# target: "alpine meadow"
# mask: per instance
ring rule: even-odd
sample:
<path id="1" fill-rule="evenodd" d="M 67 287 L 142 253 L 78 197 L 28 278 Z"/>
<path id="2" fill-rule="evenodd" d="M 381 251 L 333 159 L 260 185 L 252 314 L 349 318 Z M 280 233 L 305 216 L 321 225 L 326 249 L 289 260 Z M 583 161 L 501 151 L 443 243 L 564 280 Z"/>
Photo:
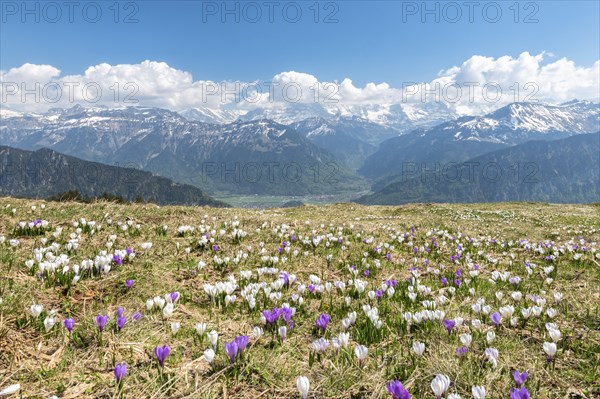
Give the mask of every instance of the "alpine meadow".
<path id="1" fill-rule="evenodd" d="M 0 399 L 600 399 L 600 3 L 589 1 L 370 1 L 362 0 L 268 1 L 146 0 L 84 1 L 0 0 Z"/>

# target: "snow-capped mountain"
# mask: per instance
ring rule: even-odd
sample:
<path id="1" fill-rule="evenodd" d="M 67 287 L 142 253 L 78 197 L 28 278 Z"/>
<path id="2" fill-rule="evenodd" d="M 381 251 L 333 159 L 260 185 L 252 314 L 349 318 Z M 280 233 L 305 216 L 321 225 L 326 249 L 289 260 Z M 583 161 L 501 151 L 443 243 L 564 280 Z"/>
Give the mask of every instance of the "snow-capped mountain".
<path id="1" fill-rule="evenodd" d="M 289 125 L 294 129 L 305 136 L 314 143 L 332 153 L 342 162 L 354 169 L 359 168 L 367 157 L 376 150 L 378 144 L 387 139 L 400 135 L 397 130 L 354 116 L 337 117 L 327 119 L 320 117 L 309 118 Z"/>
<path id="2" fill-rule="evenodd" d="M 236 110 L 213 109 L 211 108 L 204 107 L 200 108 L 189 108 L 178 113 L 189 121 L 194 121 L 217 124 L 224 124 L 231 123 L 235 121 L 246 113 L 246 111 Z"/>
<path id="3" fill-rule="evenodd" d="M 328 104 L 312 103 L 308 104 L 298 103 L 291 103 L 281 104 L 277 103 L 271 107 L 257 108 L 240 117 L 244 120 L 270 119 L 283 124 L 290 124 L 297 123 L 310 118 L 321 118 L 325 120 L 337 120 L 344 118 L 357 120 L 395 129 L 401 134 L 419 127 L 430 127 L 445 121 L 454 119 L 457 115 L 443 103 L 429 103 L 381 105 L 346 105 L 334 103 Z"/>
<path id="4" fill-rule="evenodd" d="M 409 133 L 387 140 L 380 145 L 379 150 L 366 159 L 360 171 L 364 175 L 373 179 L 380 179 L 387 176 L 401 173 L 405 162 L 426 163 L 429 169 L 447 162 L 461 162 L 488 152 L 534 140 L 554 140 L 585 133 L 594 133 L 600 131 L 600 104 L 583 101 L 572 101 L 557 106 L 533 103 L 513 103 L 483 116 L 462 117 L 427 129 L 417 129 Z"/>
<path id="5" fill-rule="evenodd" d="M 332 154 L 314 144 L 292 128 L 269 120 L 239 121 L 228 124 L 212 124 L 189 121 L 177 113 L 157 108 L 133 107 L 114 109 L 74 107 L 66 110 L 56 110 L 40 115 L 22 114 L 0 119 L 0 143 L 27 150 L 35 150 L 45 147 L 66 154 L 92 161 L 138 167 L 183 183 L 192 184 L 212 192 L 225 192 L 243 194 L 275 194 L 296 195 L 338 192 L 365 183 L 342 165 L 337 166 L 337 160 Z M 314 178 L 315 168 L 322 171 L 331 170 L 330 164 L 336 169 L 336 181 L 318 181 Z"/>
<path id="6" fill-rule="evenodd" d="M 551 136 L 565 134 L 569 135 L 581 133 L 590 133 L 600 130 L 600 105 L 584 101 L 572 101 L 556 106 L 534 103 L 514 103 L 483 116 L 477 117 L 463 117 L 445 124 L 442 129 L 446 133 L 452 133 L 456 140 L 470 140 L 491 141 L 512 144 L 536 138 L 532 137 L 538 134 Z"/>

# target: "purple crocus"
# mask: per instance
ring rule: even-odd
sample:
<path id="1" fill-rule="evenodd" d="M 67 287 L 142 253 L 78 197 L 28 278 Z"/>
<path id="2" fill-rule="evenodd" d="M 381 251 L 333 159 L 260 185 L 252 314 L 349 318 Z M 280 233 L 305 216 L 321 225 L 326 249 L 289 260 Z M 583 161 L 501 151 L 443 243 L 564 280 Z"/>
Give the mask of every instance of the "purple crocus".
<path id="1" fill-rule="evenodd" d="M 461 280 L 458 278 L 454 280 L 454 284 L 458 287 L 460 287 L 461 283 Z"/>
<path id="2" fill-rule="evenodd" d="M 501 321 L 501 316 L 499 312 L 495 312 L 491 314 L 490 318 L 493 324 L 496 326 L 500 325 Z"/>
<path id="3" fill-rule="evenodd" d="M 100 315 L 96 316 L 96 323 L 99 330 L 101 332 L 103 331 L 105 326 L 108 321 L 109 317 L 108 315 Z"/>
<path id="4" fill-rule="evenodd" d="M 444 327 L 446 328 L 449 334 L 451 333 L 455 325 L 455 321 L 454 320 L 446 319 L 443 322 Z"/>
<path id="5" fill-rule="evenodd" d="M 524 384 L 528 377 L 528 373 L 525 371 L 522 373 L 521 373 L 517 370 L 513 370 L 513 377 L 515 381 L 517 388 L 520 388 Z"/>
<path id="6" fill-rule="evenodd" d="M 118 330 L 120 331 L 125 325 L 127 321 L 127 318 L 123 316 L 117 318 L 117 322 L 116 322 Z"/>
<path id="7" fill-rule="evenodd" d="M 118 255 L 114 255 L 112 260 L 113 260 L 114 263 L 118 266 L 122 265 L 122 260 L 120 256 Z"/>
<path id="8" fill-rule="evenodd" d="M 468 353 L 469 348 L 467 346 L 463 346 L 456 349 L 455 353 L 457 357 L 462 357 Z"/>
<path id="9" fill-rule="evenodd" d="M 127 247 L 126 250 L 126 254 L 129 255 L 133 253 L 133 248 L 129 247 Z"/>
<path id="10" fill-rule="evenodd" d="M 365 277 L 368 277 L 370 274 L 370 272 L 367 268 L 364 272 Z"/>
<path id="11" fill-rule="evenodd" d="M 237 344 L 238 350 L 240 354 L 241 355 L 245 349 L 249 341 L 249 337 L 245 335 L 243 335 L 235 338 L 235 343 Z"/>
<path id="12" fill-rule="evenodd" d="M 127 279 L 125 283 L 127 289 L 129 289 L 134 285 L 135 281 L 136 280 L 131 279 Z"/>
<path id="13" fill-rule="evenodd" d="M 131 318 L 133 321 L 137 321 L 141 319 L 142 315 L 140 312 L 136 312 L 132 314 Z"/>
<path id="14" fill-rule="evenodd" d="M 213 251 L 217 251 L 219 250 L 219 246 L 216 244 L 215 243 L 212 247 Z"/>
<path id="15" fill-rule="evenodd" d="M 392 395 L 393 399 L 410 399 L 410 395 L 408 391 L 403 387 L 402 383 L 398 380 L 387 382 L 386 387 L 388 391 L 391 395 Z"/>
<path id="16" fill-rule="evenodd" d="M 69 331 L 67 332 L 71 333 L 74 327 L 74 319 L 72 318 L 68 318 L 63 321 L 63 322 L 64 327 Z"/>
<path id="17" fill-rule="evenodd" d="M 383 291 L 381 289 L 377 289 L 375 292 L 376 297 L 377 299 L 381 299 L 383 295 Z"/>
<path id="18" fill-rule="evenodd" d="M 510 398 L 513 399 L 530 399 L 529 393 L 527 389 L 528 388 L 511 388 L 510 393 Z"/>
<path id="19" fill-rule="evenodd" d="M 321 313 L 317 319 L 316 322 L 316 328 L 325 332 L 329 323 L 331 319 L 329 315 L 325 313 Z"/>
<path id="20" fill-rule="evenodd" d="M 171 292 L 170 295 L 171 301 L 174 303 L 178 300 L 180 295 L 179 292 Z"/>
<path id="21" fill-rule="evenodd" d="M 445 277 L 444 276 L 441 280 L 442 285 L 444 286 L 448 285 L 448 279 Z"/>
<path id="22" fill-rule="evenodd" d="M 160 366 L 163 367 L 166 359 L 170 353 L 170 349 L 168 345 L 164 344 L 162 347 L 158 346 L 154 348 L 154 353 L 158 361 Z"/>
<path id="23" fill-rule="evenodd" d="M 235 363 L 237 355 L 238 350 L 238 346 L 235 340 L 234 341 L 228 342 L 225 345 L 225 349 L 228 355 L 231 362 L 231 363 Z"/>
<path id="24" fill-rule="evenodd" d="M 124 313 L 124 308 L 122 307 L 118 307 L 116 313 L 117 317 L 122 317 Z"/>
<path id="25" fill-rule="evenodd" d="M 127 372 L 127 366 L 125 363 L 121 363 L 116 365 L 114 371 L 114 375 L 117 383 L 118 385 L 125 376 Z"/>

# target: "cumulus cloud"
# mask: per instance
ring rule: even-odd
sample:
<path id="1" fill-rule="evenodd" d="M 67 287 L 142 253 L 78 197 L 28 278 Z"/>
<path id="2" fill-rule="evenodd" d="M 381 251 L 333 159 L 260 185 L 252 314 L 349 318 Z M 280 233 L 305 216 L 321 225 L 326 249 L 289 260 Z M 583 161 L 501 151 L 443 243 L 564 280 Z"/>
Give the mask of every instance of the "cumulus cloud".
<path id="1" fill-rule="evenodd" d="M 565 58 L 552 61 L 553 55 L 548 53 L 534 55 L 524 52 L 517 57 L 505 56 L 496 58 L 474 55 L 459 65 L 446 68 L 428 82 L 407 82 L 398 87 L 392 87 L 384 82 L 367 84 L 362 87 L 356 86 L 350 78 L 344 78 L 341 83 L 321 81 L 314 75 L 293 71 L 279 73 L 268 82 L 252 82 L 195 80 L 191 73 L 174 68 L 165 63 L 147 60 L 137 64 L 112 65 L 105 63 L 89 67 L 82 74 L 64 75 L 55 66 L 27 64 L 0 73 L 2 104 L 16 110 L 41 112 L 53 107 L 68 107 L 78 104 L 86 106 L 101 105 L 110 107 L 136 105 L 160 107 L 178 111 L 193 107 L 222 108 L 248 110 L 260 107 L 273 107 L 293 103 L 307 103 L 336 104 L 342 106 L 361 106 L 402 104 L 441 103 L 459 114 L 479 114 L 515 101 L 534 101 L 558 103 L 576 98 L 599 101 L 600 81 L 600 60 L 590 66 L 580 66 Z"/>

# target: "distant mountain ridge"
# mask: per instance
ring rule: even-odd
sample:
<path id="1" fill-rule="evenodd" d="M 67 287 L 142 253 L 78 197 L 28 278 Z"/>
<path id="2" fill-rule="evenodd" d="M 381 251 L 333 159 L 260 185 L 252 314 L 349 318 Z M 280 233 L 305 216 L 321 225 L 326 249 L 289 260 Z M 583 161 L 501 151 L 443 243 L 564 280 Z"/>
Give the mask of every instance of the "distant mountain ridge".
<path id="1" fill-rule="evenodd" d="M 177 113 L 161 109 L 141 107 L 117 109 L 87 109 L 75 108 L 38 115 L 25 115 L 3 118 L 0 122 L 0 143 L 28 150 L 47 148 L 88 160 L 112 164 L 128 164 L 172 179 L 181 183 L 191 184 L 213 193 L 292 195 L 333 193 L 344 191 L 363 190 L 367 187 L 365 182 L 327 151 L 319 147 L 293 129 L 269 120 L 239 121 L 228 124 L 212 124 L 189 121 Z"/>
<path id="2" fill-rule="evenodd" d="M 204 205 L 218 207 L 227 207 L 226 203 L 211 198 L 195 187 L 176 183 L 166 178 L 135 169 L 90 162 L 64 155 L 49 149 L 41 149 L 34 152 L 17 149 L 0 145 L 0 195 L 31 198 L 46 198 L 76 189 L 84 198 L 97 197 L 107 193 L 122 197 L 130 202 L 140 197 L 147 201 L 162 205 Z"/>
<path id="3" fill-rule="evenodd" d="M 406 169 L 402 178 L 384 187 L 373 194 L 361 197 L 356 201 L 363 204 L 394 205 L 412 202 L 486 202 L 513 201 L 537 201 L 561 203 L 577 203 L 600 202 L 600 133 L 593 134 L 581 134 L 553 141 L 536 140 L 488 153 L 455 165 L 451 168 L 421 170 L 418 164 Z"/>
<path id="4" fill-rule="evenodd" d="M 366 159 L 359 172 L 367 178 L 380 182 L 375 186 L 381 188 L 381 182 L 401 173 L 403 162 L 425 162 L 431 165 L 436 163 L 459 162 L 493 151 L 533 140 L 553 140 L 567 137 L 575 134 L 592 133 L 600 130 L 600 104 L 581 101 L 576 101 L 557 106 L 528 103 L 513 103 L 483 116 L 463 117 L 443 123 L 428 129 L 418 129 L 385 141 L 380 145 L 379 149 Z"/>

